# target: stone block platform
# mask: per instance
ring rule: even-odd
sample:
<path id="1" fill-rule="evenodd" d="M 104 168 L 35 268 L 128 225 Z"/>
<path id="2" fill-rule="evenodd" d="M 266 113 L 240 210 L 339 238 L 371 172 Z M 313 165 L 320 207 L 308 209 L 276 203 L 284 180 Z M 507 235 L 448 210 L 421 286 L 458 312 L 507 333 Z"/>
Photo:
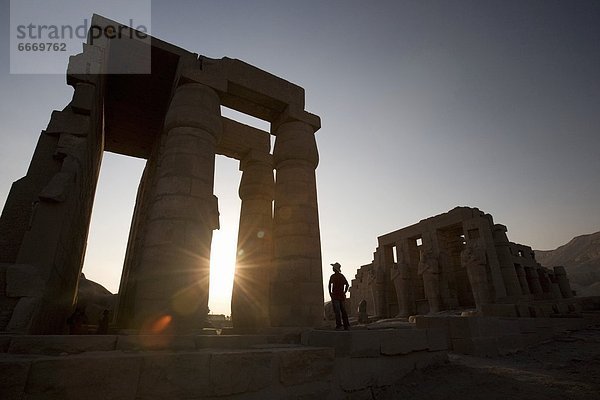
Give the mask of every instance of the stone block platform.
<path id="1" fill-rule="evenodd" d="M 416 316 L 411 323 L 393 320 L 375 324 L 376 328 L 341 331 L 313 329 L 294 334 L 242 335 L 191 335 L 187 336 L 131 335 L 36 336 L 30 335 L 0 335 L 0 398 L 4 400 L 19 399 L 119 399 L 128 400 L 163 399 L 371 399 L 373 391 L 395 384 L 410 372 L 446 362 L 448 352 L 485 356 L 494 356 L 514 352 L 545 340 L 565 330 L 577 330 L 600 324 L 600 313 L 584 313 L 580 318 L 512 318 L 459 316 Z"/>
<path id="2" fill-rule="evenodd" d="M 430 350 L 426 331 L 417 329 L 390 330 L 340 332 L 311 330 L 303 333 L 301 342 L 289 343 L 289 336 L 267 335 L 218 335 L 179 336 L 109 335 L 52 336 L 0 335 L 0 395 L 3 400 L 16 399 L 221 399 L 342 399 L 348 396 L 369 395 L 372 388 L 392 385 L 412 370 L 447 361 L 446 350 Z"/>
<path id="3" fill-rule="evenodd" d="M 577 317 L 559 318 L 519 318 L 497 317 L 481 317 L 471 316 L 467 317 L 449 316 L 416 316 L 414 319 L 416 327 L 427 331 L 432 337 L 440 335 L 445 336 L 448 346 L 448 350 L 457 353 L 491 357 L 513 353 L 549 339 L 556 335 L 566 331 L 574 331 L 600 325 L 600 312 L 588 312 Z"/>

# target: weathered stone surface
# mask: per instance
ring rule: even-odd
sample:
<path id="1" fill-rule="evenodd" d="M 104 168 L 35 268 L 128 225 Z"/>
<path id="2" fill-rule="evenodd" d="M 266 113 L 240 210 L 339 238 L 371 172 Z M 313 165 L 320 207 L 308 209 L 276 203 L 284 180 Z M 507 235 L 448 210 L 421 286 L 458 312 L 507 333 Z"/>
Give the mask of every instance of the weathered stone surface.
<path id="1" fill-rule="evenodd" d="M 230 395 L 238 393 L 257 391 L 270 385 L 273 380 L 275 375 L 273 359 L 272 355 L 265 351 L 245 352 L 232 352 L 226 353 L 217 353 L 212 355 L 210 362 L 210 385 L 215 395 L 220 396 Z"/>
<path id="2" fill-rule="evenodd" d="M 0 361 L 0 397 L 4 400 L 20 400 L 24 398 L 23 396 L 27 379 L 31 364 L 31 360 L 16 360 L 4 359 Z"/>
<path id="3" fill-rule="evenodd" d="M 199 352 L 192 353 L 180 353 L 164 354 L 144 355 L 140 373 L 137 395 L 138 399 L 194 399 L 207 397 L 213 393 L 210 383 L 210 362 L 211 354 Z"/>
<path id="4" fill-rule="evenodd" d="M 367 325 L 366 328 L 370 330 L 375 329 L 414 329 L 415 325 L 410 323 L 403 319 L 385 319 L 379 320 L 374 322 Z"/>
<path id="5" fill-rule="evenodd" d="M 330 347 L 334 348 L 336 357 L 341 357 L 349 355 L 352 348 L 352 332 L 341 332 L 317 330 L 313 330 L 302 333 L 301 340 L 302 344 L 304 345 L 316 347 Z"/>
<path id="6" fill-rule="evenodd" d="M 352 357 L 380 357 L 382 342 L 391 337 L 393 333 L 392 331 L 350 331 L 351 340 L 351 344 L 349 356 Z M 335 356 L 338 356 L 337 351 Z"/>
<path id="7" fill-rule="evenodd" d="M 448 350 L 449 346 L 448 334 L 447 330 L 430 328 L 426 330 L 427 342 L 427 346 L 430 351 L 439 351 Z"/>
<path id="8" fill-rule="evenodd" d="M 481 304 L 481 311 L 482 315 L 486 316 L 499 317 L 518 317 L 517 310 L 515 304 L 491 304 Z"/>
<path id="9" fill-rule="evenodd" d="M 74 56 L 70 56 L 67 69 L 67 84 L 74 86 L 78 83 L 85 83 L 96 84 L 98 81 L 98 74 L 102 74 L 102 69 L 105 58 L 105 49 L 100 47 L 84 43 L 83 48 L 83 52 Z"/>
<path id="10" fill-rule="evenodd" d="M 422 330 L 413 329 L 409 330 L 399 330 L 395 331 L 390 335 L 386 335 L 381 342 L 381 354 L 386 355 L 397 355 L 406 354 L 417 351 L 427 350 L 429 347 L 427 337 L 427 330 Z"/>
<path id="11" fill-rule="evenodd" d="M 46 133 L 51 134 L 69 134 L 79 136 L 85 136 L 89 134 L 90 126 L 90 118 L 85 115 L 77 114 L 67 110 L 63 111 L 53 111 L 48 127 L 46 129 Z"/>
<path id="12" fill-rule="evenodd" d="M 449 321 L 450 335 L 452 339 L 459 338 L 468 338 L 475 337 L 479 336 L 479 328 L 476 319 L 469 317 L 450 318 Z"/>
<path id="13" fill-rule="evenodd" d="M 498 355 L 498 346 L 496 338 L 491 337 L 487 338 L 474 337 L 472 338 L 452 338 L 452 347 L 454 352 L 465 354 L 483 356 L 492 357 Z"/>
<path id="14" fill-rule="evenodd" d="M 181 127 L 190 127 L 200 129 L 212 134 L 216 138 L 220 137 L 222 130 L 222 125 L 219 107 L 220 101 L 216 92 L 205 85 L 197 84 L 186 84 L 178 87 L 175 95 L 171 101 L 165 120 L 165 129 L 168 131 L 174 128 Z"/>
<path id="15" fill-rule="evenodd" d="M 517 352 L 525 347 L 523 343 L 523 338 L 521 334 L 505 334 L 507 335 L 498 336 L 496 339 L 496 343 L 499 354 L 509 354 Z"/>
<path id="16" fill-rule="evenodd" d="M 279 361 L 279 370 L 280 382 L 285 386 L 297 385 L 315 381 L 330 381 L 332 378 L 334 362 L 334 353 L 333 349 L 316 349 L 298 348 L 278 351 Z"/>
<path id="17" fill-rule="evenodd" d="M 274 336 L 260 335 L 215 335 L 209 336 L 203 335 L 194 337 L 196 347 L 199 349 L 209 348 L 222 349 L 249 349 L 255 346 L 264 345 L 270 343 L 274 340 Z"/>
<path id="18" fill-rule="evenodd" d="M 75 182 L 75 174 L 68 172 L 60 172 L 55 174 L 50 181 L 39 194 L 39 198 L 42 200 L 52 202 L 64 202 L 67 197 L 67 193 L 70 188 Z"/>
<path id="19" fill-rule="evenodd" d="M 116 350 L 130 351 L 151 350 L 166 350 L 179 351 L 192 350 L 196 349 L 194 336 L 176 335 L 119 335 L 116 344 Z"/>
<path id="20" fill-rule="evenodd" d="M 40 297 L 21 297 L 14 309 L 10 321 L 7 326 L 6 331 L 10 333 L 27 333 L 33 316 L 40 304 Z"/>
<path id="21" fill-rule="evenodd" d="M 519 328 L 522 334 L 523 333 L 527 333 L 536 332 L 536 326 L 535 319 L 531 318 L 519 318 L 518 320 Z"/>
<path id="22" fill-rule="evenodd" d="M 13 336 L 7 353 L 20 354 L 44 354 L 53 355 L 65 353 L 70 354 L 75 354 L 90 351 L 110 351 L 115 349 L 117 336 L 111 335 L 26 335 L 22 336 Z"/>
<path id="23" fill-rule="evenodd" d="M 86 83 L 77 83 L 75 87 L 73 98 L 70 104 L 74 112 L 80 114 L 89 115 L 91 111 L 94 107 L 96 103 L 95 94 L 96 87 L 94 85 Z"/>
<path id="24" fill-rule="evenodd" d="M 42 359 L 33 361 L 31 367 L 25 391 L 25 398 L 37 400 L 51 400 L 80 399 L 99 400 L 103 399 L 120 400 L 134 400 L 136 396 L 137 386 L 134 382 L 138 382 L 141 362 L 141 357 L 121 355 L 110 357 L 100 355 L 95 357 L 87 356 L 74 356 L 67 358 Z"/>
<path id="25" fill-rule="evenodd" d="M 335 369 L 336 381 L 341 389 L 345 392 L 351 392 L 363 389 L 367 387 L 379 387 L 391 385 L 398 381 L 403 377 L 417 368 L 421 368 L 443 362 L 448 359 L 446 352 L 418 352 L 407 355 L 375 358 L 336 358 L 335 363 Z"/>
<path id="26" fill-rule="evenodd" d="M 44 282 L 39 270 L 33 266 L 24 264 L 10 265 L 6 270 L 6 295 L 10 297 L 31 297 L 40 296 L 44 289 Z"/>

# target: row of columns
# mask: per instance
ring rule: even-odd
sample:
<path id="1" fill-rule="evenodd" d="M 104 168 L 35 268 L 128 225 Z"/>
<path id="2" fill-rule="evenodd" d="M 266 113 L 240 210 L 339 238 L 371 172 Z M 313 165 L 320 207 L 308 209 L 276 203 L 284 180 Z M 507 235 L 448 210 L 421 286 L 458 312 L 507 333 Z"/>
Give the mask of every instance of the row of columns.
<path id="1" fill-rule="evenodd" d="M 196 83 L 187 83 L 177 88 L 168 110 L 156 170 L 154 174 L 142 247 L 133 285 L 133 328 L 149 331 L 191 332 L 202 328 L 208 311 L 208 300 L 212 231 L 218 228 L 218 210 L 216 198 L 213 194 L 215 153 L 222 133 L 219 96 L 212 88 Z M 276 140 L 273 155 L 250 152 L 241 162 L 242 178 L 238 192 L 242 201 L 239 230 L 237 261 L 232 298 L 232 319 L 235 327 L 241 331 L 253 331 L 270 326 L 314 326 L 322 319 L 323 306 L 322 274 L 315 172 L 318 162 L 318 154 L 312 125 L 293 120 L 275 127 Z M 272 175 L 275 167 L 276 181 Z"/>
<path id="2" fill-rule="evenodd" d="M 201 329 L 208 310 L 208 295 L 212 230 L 216 228 L 218 219 L 215 200 L 213 196 L 215 149 L 221 134 L 220 102 L 216 93 L 204 85 L 188 84 L 179 87 L 175 92 L 166 116 L 163 136 L 151 195 L 139 265 L 136 272 L 135 297 L 133 304 L 134 327 L 147 331 L 163 332 L 168 329 L 178 332 Z"/>
<path id="3" fill-rule="evenodd" d="M 525 277 L 530 293 L 536 298 L 552 298 L 554 299 L 569 298 L 573 297 L 573 293 L 564 267 L 560 266 L 556 266 L 551 270 L 540 266 L 538 267 L 524 267 Z"/>

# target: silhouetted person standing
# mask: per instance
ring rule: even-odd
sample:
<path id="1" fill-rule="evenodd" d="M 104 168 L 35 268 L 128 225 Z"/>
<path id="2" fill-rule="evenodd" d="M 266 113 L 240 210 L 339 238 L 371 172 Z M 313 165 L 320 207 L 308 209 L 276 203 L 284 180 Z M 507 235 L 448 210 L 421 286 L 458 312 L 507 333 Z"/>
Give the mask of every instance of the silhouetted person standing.
<path id="1" fill-rule="evenodd" d="M 331 298 L 336 320 L 336 330 L 342 329 L 342 320 L 344 330 L 349 330 L 349 324 L 348 317 L 345 305 L 346 293 L 349 289 L 349 285 L 347 280 L 343 274 L 341 274 L 341 266 L 338 262 L 331 264 L 333 268 L 334 273 L 330 278 L 328 286 L 329 293 Z"/>
<path id="2" fill-rule="evenodd" d="M 101 319 L 99 321 L 97 331 L 98 332 L 95 333 L 104 335 L 108 333 L 109 321 L 109 310 L 105 309 L 103 312 Z"/>

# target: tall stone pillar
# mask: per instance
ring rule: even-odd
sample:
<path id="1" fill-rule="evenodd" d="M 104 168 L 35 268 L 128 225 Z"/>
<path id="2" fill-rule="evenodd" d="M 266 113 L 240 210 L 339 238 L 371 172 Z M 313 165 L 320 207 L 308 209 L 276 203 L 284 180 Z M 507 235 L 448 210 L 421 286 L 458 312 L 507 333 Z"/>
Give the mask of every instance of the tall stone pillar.
<path id="1" fill-rule="evenodd" d="M 491 291 L 487 272 L 488 262 L 488 258 L 484 244 L 478 239 L 473 241 L 469 241 L 461 253 L 461 264 L 466 269 L 476 307 L 480 312 L 483 304 L 493 303 L 494 299 Z"/>
<path id="2" fill-rule="evenodd" d="M 515 267 L 517 276 L 519 281 L 523 296 L 524 295 L 530 295 L 531 293 L 529 289 L 529 287 L 525 274 L 524 270 L 522 266 L 517 266 Z"/>
<path id="3" fill-rule="evenodd" d="M 542 289 L 542 292 L 548 295 L 545 297 L 551 297 L 551 283 L 546 269 L 542 267 L 541 267 L 536 268 L 539 277 L 539 281 Z"/>
<path id="4" fill-rule="evenodd" d="M 561 299 L 562 295 L 558 281 L 558 280 L 553 271 L 548 272 L 548 277 L 550 284 L 550 292 L 553 299 Z"/>
<path id="5" fill-rule="evenodd" d="M 78 280 L 82 269 L 94 197 L 103 153 L 104 133 L 104 102 L 105 80 L 101 72 L 104 65 L 104 51 L 96 46 L 84 45 L 84 53 L 70 57 L 66 82 L 74 88 L 73 98 L 63 110 L 53 112 L 46 130 L 42 132 L 26 175 L 13 184 L 0 219 L 0 264 L 1 283 L 0 306 L 3 316 L 0 320 L 0 331 L 23 334 L 62 334 L 67 332 L 66 320 L 72 312 L 76 300 Z"/>
<path id="6" fill-rule="evenodd" d="M 269 292 L 272 246 L 272 208 L 274 184 L 272 159 L 268 153 L 262 154 L 251 152 L 241 162 L 240 168 L 243 172 L 239 190 L 239 194 L 242 201 L 239 227 L 237 251 L 237 258 L 231 305 L 232 320 L 235 330 L 241 332 L 253 332 L 269 326 Z"/>
<path id="7" fill-rule="evenodd" d="M 432 313 L 439 312 L 442 308 L 442 302 L 440 294 L 440 275 L 438 259 L 431 248 L 426 246 L 424 241 L 424 248 L 421 252 L 418 268 L 418 272 L 422 277 L 425 295 L 429 304 L 429 312 Z"/>
<path id="8" fill-rule="evenodd" d="M 540 296 L 543 292 L 538 274 L 536 268 L 530 267 L 524 267 L 526 279 L 530 290 L 531 294 Z"/>
<path id="9" fill-rule="evenodd" d="M 321 323 L 323 314 L 323 284 L 315 170 L 318 164 L 318 154 L 313 127 L 306 123 L 298 121 L 281 123 L 275 130 L 274 162 L 276 173 L 273 238 L 273 265 L 270 295 L 270 311 L 271 325 L 276 327 L 293 326 L 314 326 Z"/>
<path id="10" fill-rule="evenodd" d="M 391 252 L 387 261 L 384 247 L 378 247 L 374 253 L 373 260 L 373 268 L 372 273 L 373 273 L 371 285 L 372 295 L 374 305 L 375 315 L 381 318 L 388 316 L 386 294 L 385 290 L 386 276 L 386 265 L 389 265 L 393 263 Z"/>
<path id="11" fill-rule="evenodd" d="M 411 277 L 410 267 L 408 263 L 408 257 L 405 256 L 406 250 L 404 250 L 402 241 L 396 245 L 397 251 L 397 263 L 391 267 L 391 275 L 390 277 L 395 287 L 398 306 L 398 312 L 397 317 L 407 317 L 415 313 L 415 306 L 413 288 L 413 283 Z"/>
<path id="12" fill-rule="evenodd" d="M 185 84 L 177 88 L 166 115 L 161 147 L 158 153 L 158 164 L 154 176 L 152 193 L 148 201 L 148 212 L 140 258 L 140 264 L 137 269 L 133 305 L 134 328 L 157 333 L 184 333 L 199 329 L 203 326 L 208 310 L 210 248 L 213 230 L 218 228 L 217 198 L 213 196 L 215 147 L 221 136 L 220 100 L 212 89 L 200 84 Z"/>
<path id="13" fill-rule="evenodd" d="M 512 259 L 512 255 L 510 251 L 510 243 L 506 234 L 507 230 L 506 226 L 499 224 L 495 224 L 493 230 L 493 234 L 496 251 L 500 263 L 501 271 L 507 294 L 507 296 L 521 296 L 522 292 L 521 288 Z"/>
<path id="14" fill-rule="evenodd" d="M 567 277 L 565 268 L 562 266 L 554 266 L 554 274 L 557 280 L 560 290 L 561 294 L 563 298 L 573 298 L 573 293 L 570 284 L 569 280 Z"/>

